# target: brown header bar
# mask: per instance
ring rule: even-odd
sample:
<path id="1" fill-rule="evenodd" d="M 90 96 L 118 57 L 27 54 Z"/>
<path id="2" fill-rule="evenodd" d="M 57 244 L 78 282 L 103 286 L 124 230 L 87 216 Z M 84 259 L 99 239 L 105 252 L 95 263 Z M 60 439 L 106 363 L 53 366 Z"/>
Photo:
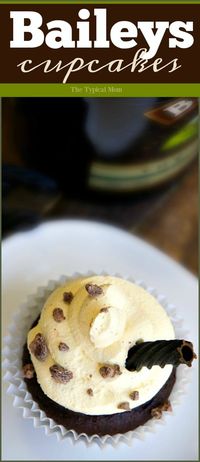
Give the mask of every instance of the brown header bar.
<path id="1" fill-rule="evenodd" d="M 200 83 L 199 59 L 200 53 L 200 26 L 199 22 L 200 12 L 200 5 L 154 4 L 131 4 L 76 4 L 21 5 L 12 4 L 8 5 L 0 5 L 0 83 Z M 23 38 L 23 43 L 36 46 L 24 48 L 18 45 Z M 144 49 L 149 53 L 148 59 L 142 56 Z M 37 14 L 29 17 L 24 12 L 32 12 Z M 58 20 L 62 22 L 58 28 L 58 23 L 51 23 Z M 59 47 L 59 39 L 64 46 Z M 19 12 L 25 16 L 20 18 Z M 23 27 L 27 28 L 23 34 Z"/>

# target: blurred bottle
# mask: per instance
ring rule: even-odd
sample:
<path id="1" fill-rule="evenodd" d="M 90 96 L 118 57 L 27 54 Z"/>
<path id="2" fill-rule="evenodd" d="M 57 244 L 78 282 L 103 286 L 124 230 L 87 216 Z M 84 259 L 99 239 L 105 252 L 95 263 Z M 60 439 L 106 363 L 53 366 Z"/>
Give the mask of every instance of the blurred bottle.
<path id="1" fill-rule="evenodd" d="M 89 108 L 87 120 L 87 132 L 95 148 L 96 157 L 90 166 L 89 185 L 91 189 L 113 193 L 119 192 L 126 193 L 152 188 L 170 180 L 184 170 L 197 154 L 198 148 L 198 100 L 194 98 L 110 98 L 108 99 L 92 99 L 88 101 Z"/>
<path id="2" fill-rule="evenodd" d="M 97 192 L 105 194 L 122 194 L 152 188 L 170 180 L 184 170 L 196 155 L 198 150 L 198 102 L 196 98 L 118 98 L 21 98 L 15 99 L 15 116 L 13 122 L 13 136 L 22 160 L 22 164 L 46 174 L 55 180 L 61 189 L 69 194 L 81 196 L 85 192 Z"/>

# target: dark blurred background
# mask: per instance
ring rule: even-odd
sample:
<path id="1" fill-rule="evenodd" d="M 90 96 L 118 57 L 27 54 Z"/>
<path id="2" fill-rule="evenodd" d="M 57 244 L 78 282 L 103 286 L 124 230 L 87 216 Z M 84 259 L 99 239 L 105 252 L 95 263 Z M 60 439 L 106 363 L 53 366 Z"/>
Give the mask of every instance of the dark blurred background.
<path id="1" fill-rule="evenodd" d="M 28 229 L 43 221 L 62 217 L 94 219 L 116 225 L 133 233 L 155 245 L 196 274 L 198 270 L 198 113 L 198 101 L 194 98 L 11 98 L 3 98 L 2 102 L 3 216 L 3 238 L 21 229 Z"/>

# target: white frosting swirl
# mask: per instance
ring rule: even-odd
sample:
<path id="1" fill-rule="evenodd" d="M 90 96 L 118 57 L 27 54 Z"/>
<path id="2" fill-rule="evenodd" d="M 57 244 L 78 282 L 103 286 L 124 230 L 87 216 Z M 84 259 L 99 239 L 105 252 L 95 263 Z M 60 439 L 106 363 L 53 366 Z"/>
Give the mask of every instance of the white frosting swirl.
<path id="1" fill-rule="evenodd" d="M 33 341 L 37 333 L 43 333 L 49 350 L 49 354 L 45 361 L 39 361 L 31 352 L 31 358 L 35 368 L 38 382 L 46 395 L 59 404 L 74 411 L 92 415 L 111 414 L 124 411 L 117 406 L 123 402 L 128 402 L 131 410 L 149 400 L 157 393 L 167 380 L 172 370 L 172 366 L 168 365 L 161 369 L 158 365 L 149 370 L 144 366 L 140 372 L 130 372 L 125 367 L 125 363 L 129 349 L 140 337 L 145 341 L 174 338 L 174 330 L 170 320 L 165 311 L 155 298 L 142 288 L 126 280 L 119 278 L 107 276 L 94 276 L 73 280 L 55 290 L 50 296 L 43 307 L 39 323 L 28 333 L 28 346 Z M 53 364 L 57 364 L 73 372 L 73 378 L 67 383 L 57 383 L 51 376 L 49 369 Z M 98 369 L 105 364 L 117 364 L 120 368 L 121 374 L 108 378 L 103 378 Z M 97 285 L 102 288 L 102 294 L 91 296 L 85 288 L 88 283 Z M 56 322 L 53 316 L 53 311 L 56 307 L 63 310 L 64 318 L 61 322 Z M 73 298 L 70 304 L 63 300 L 63 292 L 73 292 Z M 139 399 L 133 401 L 129 396 L 132 391 L 139 391 Z M 64 351 L 60 351 L 59 346 L 60 342 L 66 344 L 69 348 Z M 88 393 L 89 388 L 93 393 Z"/>

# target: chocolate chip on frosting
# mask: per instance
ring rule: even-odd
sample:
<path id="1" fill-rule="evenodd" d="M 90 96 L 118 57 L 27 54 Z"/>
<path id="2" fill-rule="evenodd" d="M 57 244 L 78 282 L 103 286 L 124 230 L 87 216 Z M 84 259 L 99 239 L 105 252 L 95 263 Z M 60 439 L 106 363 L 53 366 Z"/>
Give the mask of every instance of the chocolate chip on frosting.
<path id="1" fill-rule="evenodd" d="M 62 383 L 64 384 L 70 381 L 73 377 L 73 373 L 59 365 L 54 364 L 54 365 L 49 368 L 51 375 L 52 378 L 58 383 Z"/>
<path id="2" fill-rule="evenodd" d="M 128 402 L 122 402 L 118 404 L 117 408 L 119 409 L 123 409 L 127 411 L 130 411 L 130 406 Z"/>
<path id="3" fill-rule="evenodd" d="M 109 307 L 108 309 L 108 307 L 104 307 L 99 311 L 102 312 L 108 312 Z"/>
<path id="4" fill-rule="evenodd" d="M 112 378 L 117 375 L 121 375 L 123 373 L 120 370 L 120 369 L 119 365 L 115 364 L 112 365 L 108 364 L 103 365 L 105 366 L 100 367 L 99 372 L 103 378 Z"/>
<path id="5" fill-rule="evenodd" d="M 103 289 L 99 286 L 95 284 L 87 283 L 85 286 L 85 288 L 90 296 L 94 296 L 101 295 L 103 293 Z"/>
<path id="6" fill-rule="evenodd" d="M 60 351 L 68 351 L 69 350 L 69 346 L 65 343 L 64 342 L 60 342 L 58 347 Z"/>
<path id="7" fill-rule="evenodd" d="M 32 354 L 40 361 L 44 361 L 47 357 L 49 352 L 48 353 L 48 348 L 44 337 L 41 333 L 37 333 L 33 341 L 30 343 L 29 348 Z"/>
<path id="8" fill-rule="evenodd" d="M 64 292 L 63 295 L 63 301 L 69 304 L 71 303 L 74 297 L 73 293 L 71 292 Z"/>
<path id="9" fill-rule="evenodd" d="M 23 366 L 23 372 L 24 378 L 29 379 L 33 378 L 35 372 L 34 369 L 33 365 L 30 363 L 29 363 Z"/>
<path id="10" fill-rule="evenodd" d="M 53 317 L 56 322 L 61 322 L 66 319 L 65 318 L 65 317 L 62 309 L 58 307 L 54 309 L 53 312 Z"/>
<path id="11" fill-rule="evenodd" d="M 137 345 L 142 343 L 145 341 L 141 338 L 140 338 L 134 343 Z"/>
<path id="12" fill-rule="evenodd" d="M 134 391 L 129 394 L 130 399 L 134 400 L 138 400 L 139 398 L 139 391 Z"/>
<path id="13" fill-rule="evenodd" d="M 87 389 L 87 393 L 89 396 L 93 396 L 93 392 L 92 388 L 88 388 L 90 389 Z"/>

